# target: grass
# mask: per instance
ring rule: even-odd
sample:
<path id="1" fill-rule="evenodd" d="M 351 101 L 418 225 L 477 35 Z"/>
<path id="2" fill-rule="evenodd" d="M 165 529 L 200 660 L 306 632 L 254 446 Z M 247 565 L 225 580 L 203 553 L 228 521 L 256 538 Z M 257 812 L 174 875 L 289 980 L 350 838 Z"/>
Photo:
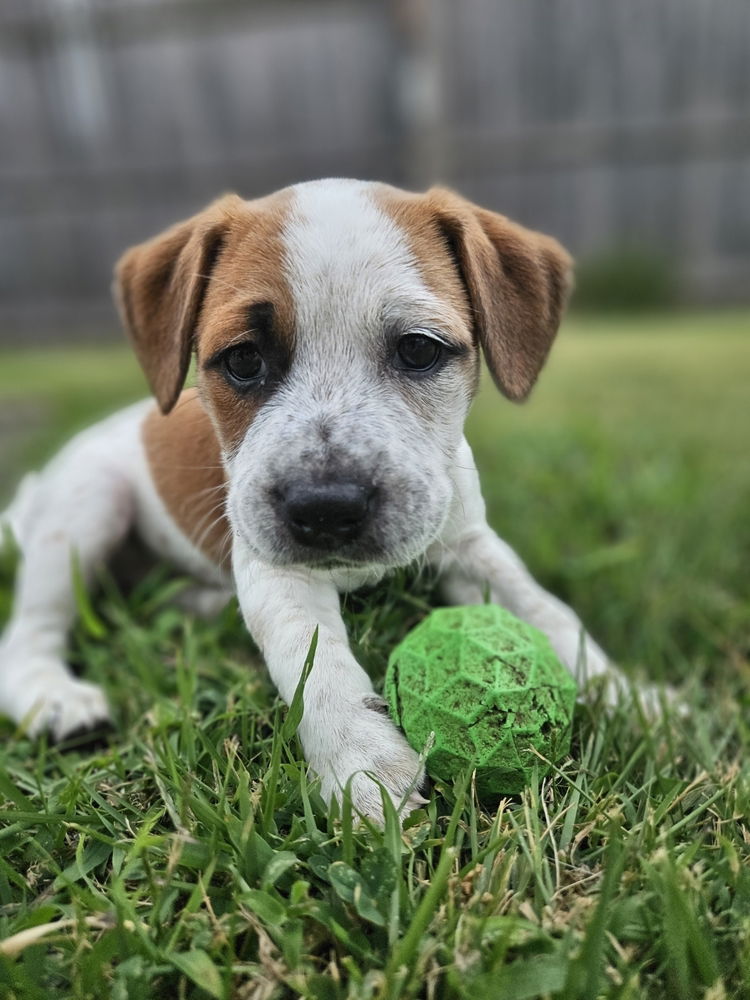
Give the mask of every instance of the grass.
<path id="1" fill-rule="evenodd" d="M 750 911 L 748 726 L 750 630 L 750 465 L 747 461 L 747 389 L 750 372 L 750 316 L 739 314 L 571 321 L 530 404 L 514 409 L 486 389 L 476 403 L 470 426 L 493 524 L 523 555 L 540 579 L 579 610 L 592 631 L 624 666 L 679 685 L 690 715 L 648 723 L 633 701 L 607 715 L 598 704 L 578 708 L 571 754 L 550 778 L 537 778 L 523 795 L 488 811 L 475 798 L 470 781 L 434 786 L 429 802 L 400 830 L 392 814 L 381 831 L 325 809 L 306 770 L 285 708 L 279 703 L 233 608 L 212 624 L 188 622 L 167 601 L 176 584 L 159 570 L 125 599 L 109 584 L 72 639 L 73 661 L 109 691 L 120 734 L 111 750 L 69 755 L 21 739 L 7 722 L 0 725 L 0 996 L 100 998 L 408 998 L 701 998 L 750 997 Z M 0 411 L 22 408 L 28 433 L 9 435 L 4 451 L 9 468 L 36 459 L 78 423 L 141 392 L 140 378 L 124 349 L 76 352 L 7 352 L 0 357 Z M 402 576 L 347 602 L 346 616 L 359 657 L 378 680 L 393 644 L 423 615 L 433 598 L 427 583 Z M 11 569 L 9 557 L 1 574 L 0 598 L 7 609 Z"/>

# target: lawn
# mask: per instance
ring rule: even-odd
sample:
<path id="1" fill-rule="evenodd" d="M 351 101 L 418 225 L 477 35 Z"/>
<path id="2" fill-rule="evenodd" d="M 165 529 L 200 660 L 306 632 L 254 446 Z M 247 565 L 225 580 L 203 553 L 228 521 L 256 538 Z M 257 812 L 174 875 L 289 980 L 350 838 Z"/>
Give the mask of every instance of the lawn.
<path id="1" fill-rule="evenodd" d="M 548 587 L 575 606 L 594 635 L 633 677 L 646 675 L 676 685 L 688 714 L 649 722 L 628 699 L 610 714 L 597 704 L 578 707 L 571 754 L 551 777 L 535 780 L 524 794 L 489 810 L 475 799 L 470 782 L 433 786 L 429 802 L 400 829 L 391 817 L 382 831 L 325 810 L 307 773 L 295 738 L 233 607 L 211 624 L 188 622 L 168 602 L 177 584 L 160 569 L 125 599 L 109 583 L 85 615 L 72 641 L 72 661 L 107 688 L 120 734 L 111 748 L 94 754 L 61 753 L 18 736 L 9 722 L 0 722 L 0 997 L 151 998 L 459 998 L 750 998 L 749 754 L 750 657 L 750 314 L 713 314 L 569 321 L 536 392 L 524 407 L 512 407 L 485 385 L 469 422 L 492 522 Z M 12 477 L 87 420 L 143 393 L 143 382 L 125 348 L 0 352 L 0 463 L 0 500 L 9 497 Z M 424 614 L 432 598 L 428 583 L 403 576 L 347 602 L 347 618 L 358 655 L 379 681 L 393 644 Z M 8 612 L 12 555 L 0 570 L 0 617 Z"/>

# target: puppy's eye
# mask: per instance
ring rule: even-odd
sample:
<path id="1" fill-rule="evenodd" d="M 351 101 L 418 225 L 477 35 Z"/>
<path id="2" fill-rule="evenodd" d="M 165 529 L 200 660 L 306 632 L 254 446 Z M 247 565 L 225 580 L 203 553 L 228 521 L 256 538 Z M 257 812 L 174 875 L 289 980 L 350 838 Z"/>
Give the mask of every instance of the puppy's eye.
<path id="1" fill-rule="evenodd" d="M 413 372 L 427 372 L 436 366 L 442 355 L 442 346 L 437 340 L 422 334 L 408 334 L 399 339 L 394 360 L 396 367 Z"/>
<path id="2" fill-rule="evenodd" d="M 246 343 L 230 348 L 223 356 L 223 364 L 226 371 L 233 380 L 240 383 L 248 383 L 256 381 L 263 377 L 266 372 L 266 364 L 256 346 L 250 343 Z"/>

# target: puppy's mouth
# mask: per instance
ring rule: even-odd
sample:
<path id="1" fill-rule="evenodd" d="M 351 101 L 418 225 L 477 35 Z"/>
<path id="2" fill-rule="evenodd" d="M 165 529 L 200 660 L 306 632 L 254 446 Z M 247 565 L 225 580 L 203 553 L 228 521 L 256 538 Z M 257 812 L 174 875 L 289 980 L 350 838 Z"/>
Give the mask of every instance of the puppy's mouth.
<path id="1" fill-rule="evenodd" d="M 375 566 L 380 567 L 401 565 L 401 559 L 395 554 L 390 554 L 374 540 L 365 538 L 334 549 L 332 545 L 318 547 L 299 544 L 279 528 L 262 539 L 252 530 L 240 525 L 238 533 L 244 544 L 257 558 L 277 566 L 300 566 L 318 570 L 360 570 Z"/>
<path id="2" fill-rule="evenodd" d="M 315 568 L 331 569 L 340 568 L 358 568 L 364 564 L 351 559 L 347 559 L 336 557 L 327 557 L 318 560 L 312 559 L 306 560 L 305 564 Z"/>
<path id="3" fill-rule="evenodd" d="M 274 560 L 277 564 L 303 566 L 318 570 L 331 571 L 358 571 L 373 569 L 383 572 L 398 568 L 412 562 L 439 533 L 440 524 L 435 525 L 432 532 L 425 532 L 426 525 L 422 522 L 415 531 L 401 525 L 398 530 L 388 530 L 389 526 L 373 525 L 356 540 L 345 545 L 312 547 L 298 544 L 287 535 L 283 540 L 278 540 L 274 550 Z"/>
<path id="4" fill-rule="evenodd" d="M 379 545 L 363 540 L 343 546 L 333 552 L 331 547 L 316 547 L 302 546 L 290 540 L 287 544 L 280 547 L 281 561 L 305 566 L 316 569 L 361 569 L 375 565 L 382 565 L 388 562 L 388 555 Z"/>

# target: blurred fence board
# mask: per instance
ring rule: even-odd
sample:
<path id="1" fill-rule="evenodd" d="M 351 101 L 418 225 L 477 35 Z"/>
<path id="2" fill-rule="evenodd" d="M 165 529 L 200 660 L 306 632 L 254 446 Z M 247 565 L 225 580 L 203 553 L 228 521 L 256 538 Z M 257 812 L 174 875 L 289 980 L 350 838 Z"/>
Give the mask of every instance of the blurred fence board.
<path id="1" fill-rule="evenodd" d="M 118 252 L 232 187 L 248 197 L 296 180 L 329 174 L 372 177 L 416 186 L 440 180 L 525 222 L 555 233 L 580 255 L 626 242 L 653 245 L 679 260 L 687 292 L 697 299 L 750 298 L 750 4 L 745 0 L 455 0 L 265 0 L 4 0 L 0 12 L 0 339 L 114 321 L 108 301 L 109 275 Z"/>

